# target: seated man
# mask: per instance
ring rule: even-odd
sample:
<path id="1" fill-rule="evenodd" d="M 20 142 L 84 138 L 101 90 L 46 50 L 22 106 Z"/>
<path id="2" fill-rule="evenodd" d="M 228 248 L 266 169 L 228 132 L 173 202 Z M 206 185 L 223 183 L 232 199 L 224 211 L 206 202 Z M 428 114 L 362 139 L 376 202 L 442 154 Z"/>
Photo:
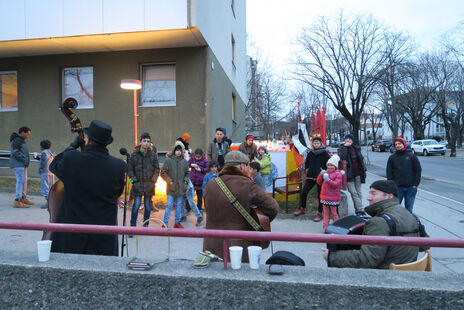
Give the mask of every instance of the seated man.
<path id="1" fill-rule="evenodd" d="M 373 217 L 365 224 L 363 235 L 369 235 L 390 236 L 390 228 L 385 218 L 381 214 L 386 214 L 396 223 L 396 231 L 404 236 L 413 237 L 419 237 L 419 225 L 417 219 L 409 211 L 399 204 L 396 184 L 390 180 L 380 180 L 373 183 L 370 187 L 369 194 L 367 199 L 370 205 L 364 210 Z M 331 251 L 327 249 L 322 249 L 323 253 L 323 257 L 328 263 L 328 267 L 368 268 L 383 269 L 388 269 L 391 263 L 400 264 L 409 263 L 417 260 L 419 247 L 415 246 L 393 246 L 371 245 L 363 244 L 359 250 L 353 250 Z"/>
<path id="2" fill-rule="evenodd" d="M 239 151 L 231 151 L 225 155 L 225 168 L 220 172 L 219 177 L 247 212 L 257 221 L 257 217 L 250 207 L 253 205 L 272 220 L 274 219 L 278 212 L 279 208 L 278 203 L 256 184 L 250 178 L 247 173 L 248 156 Z M 255 231 L 247 221 L 235 208 L 215 180 L 211 180 L 205 187 L 204 197 L 205 207 L 207 215 L 206 225 L 206 229 L 233 230 L 242 230 Z M 222 239 L 212 238 L 204 238 L 203 251 L 208 250 L 217 255 L 223 258 L 223 243 Z M 247 246 L 253 245 L 253 241 L 247 240 L 229 240 L 228 246 L 241 246 L 244 248 L 242 258 L 242 262 L 248 262 Z"/>

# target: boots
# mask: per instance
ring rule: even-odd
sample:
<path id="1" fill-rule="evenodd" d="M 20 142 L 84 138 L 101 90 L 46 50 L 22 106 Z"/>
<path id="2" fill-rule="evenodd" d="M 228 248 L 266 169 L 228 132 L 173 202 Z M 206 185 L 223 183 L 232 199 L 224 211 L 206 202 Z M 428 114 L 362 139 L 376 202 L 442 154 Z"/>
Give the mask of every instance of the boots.
<path id="1" fill-rule="evenodd" d="M 317 214 L 313 220 L 315 222 L 320 222 L 322 219 L 322 215 L 321 213 L 317 213 Z"/>
<path id="2" fill-rule="evenodd" d="M 174 228 L 184 228 L 182 224 L 180 223 L 175 223 Z"/>
<path id="3" fill-rule="evenodd" d="M 299 216 L 305 214 L 306 212 L 304 208 L 300 207 L 298 210 L 293 213 L 295 216 Z"/>
<path id="4" fill-rule="evenodd" d="M 24 204 L 30 205 L 34 205 L 35 203 L 29 200 L 25 197 L 25 196 L 21 198 L 18 200 Z"/>
<path id="5" fill-rule="evenodd" d="M 15 200 L 13 206 L 15 208 L 28 208 L 31 207 L 27 204 L 25 204 L 19 200 Z"/>

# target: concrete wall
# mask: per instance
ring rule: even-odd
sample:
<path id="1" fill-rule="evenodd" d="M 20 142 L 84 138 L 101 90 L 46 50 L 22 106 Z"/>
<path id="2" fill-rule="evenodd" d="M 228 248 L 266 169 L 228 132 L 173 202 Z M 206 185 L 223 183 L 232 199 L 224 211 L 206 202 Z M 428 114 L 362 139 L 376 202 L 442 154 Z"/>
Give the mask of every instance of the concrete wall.
<path id="1" fill-rule="evenodd" d="M 206 269 L 192 269 L 192 261 L 172 261 L 156 265 L 149 271 L 131 271 L 126 268 L 129 258 L 60 254 L 52 253 L 50 262 L 38 263 L 34 252 L 14 252 L 2 251 L 0 255 L 0 299 L 2 308 L 11 309 L 216 309 L 420 309 L 464 309 L 463 274 L 443 274 L 381 270 L 332 269 L 285 266 L 285 275 L 273 276 L 266 273 L 267 266 L 261 265 L 260 270 L 252 270 L 244 263 L 241 270 L 223 270 L 222 263 L 213 263 Z"/>
<path id="2" fill-rule="evenodd" d="M 30 151 L 39 151 L 39 142 L 46 137 L 53 142 L 52 149 L 57 152 L 65 148 L 77 136 L 71 132 L 67 120 L 58 109 L 61 98 L 61 68 L 69 66 L 93 66 L 94 78 L 94 108 L 75 111 L 84 126 L 88 126 L 91 120 L 98 119 L 105 121 L 112 125 L 115 141 L 110 147 L 110 153 L 117 154 L 120 147 L 131 148 L 133 139 L 133 92 L 121 89 L 119 85 L 123 78 L 140 78 L 140 63 L 176 62 L 176 107 L 140 107 L 138 133 L 149 131 L 158 150 L 170 150 L 176 138 L 187 130 L 192 136 L 192 146 L 206 147 L 206 126 L 204 102 L 206 97 L 205 89 L 206 47 L 199 48 L 165 49 L 123 52 L 23 57 L 0 59 L 0 70 L 18 70 L 18 111 L 0 112 L 0 149 L 9 150 L 9 135 L 25 124 L 33 130 L 28 143 Z M 223 84 L 230 83 L 223 78 L 215 82 Z"/>

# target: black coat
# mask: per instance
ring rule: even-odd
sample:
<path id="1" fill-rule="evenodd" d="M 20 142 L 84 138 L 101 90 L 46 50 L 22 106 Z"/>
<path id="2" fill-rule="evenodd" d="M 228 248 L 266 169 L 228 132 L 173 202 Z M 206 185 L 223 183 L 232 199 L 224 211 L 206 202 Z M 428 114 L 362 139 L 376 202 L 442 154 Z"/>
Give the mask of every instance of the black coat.
<path id="1" fill-rule="evenodd" d="M 395 181 L 398 187 L 407 187 L 418 186 L 420 182 L 421 178 L 421 166 L 419 161 L 416 155 L 412 151 L 408 150 L 405 151 L 397 151 L 389 157 L 386 169 L 387 179 Z"/>
<path id="2" fill-rule="evenodd" d="M 348 151 L 348 147 L 344 145 L 341 145 L 338 150 L 338 154 L 340 158 L 340 160 L 344 160 L 347 161 L 347 180 L 352 182 L 355 178 L 355 177 L 353 169 L 353 165 L 351 157 Z M 366 169 L 363 155 L 362 155 L 360 147 L 356 145 L 352 145 L 352 146 L 356 152 L 360 169 L 360 175 L 361 183 L 365 183 L 366 175 Z"/>
<path id="3" fill-rule="evenodd" d="M 134 196 L 139 196 L 143 195 L 152 196 L 155 194 L 155 184 L 159 175 L 160 170 L 159 166 L 158 157 L 156 153 L 156 149 L 152 150 L 148 150 L 144 155 L 140 151 L 140 147 L 136 147 L 135 152 L 131 155 L 128 166 L 128 173 L 133 182 L 132 189 Z"/>
<path id="4" fill-rule="evenodd" d="M 327 169 L 326 165 L 328 160 L 329 160 L 330 156 L 327 151 L 323 148 L 321 149 L 311 150 L 308 154 L 305 161 L 305 170 L 307 170 L 307 177 L 310 177 L 316 179 L 320 173 L 322 169 L 326 170 Z"/>
<path id="5" fill-rule="evenodd" d="M 126 166 L 124 161 L 110 156 L 107 149 L 95 146 L 86 146 L 82 152 L 68 149 L 56 156 L 50 165 L 50 170 L 64 182 L 64 197 L 57 218 L 56 223 L 62 223 L 105 225 L 117 225 L 117 199 L 123 191 Z M 52 252 L 103 255 L 118 255 L 117 235 L 89 234 L 79 233 L 53 232 L 52 237 Z"/>

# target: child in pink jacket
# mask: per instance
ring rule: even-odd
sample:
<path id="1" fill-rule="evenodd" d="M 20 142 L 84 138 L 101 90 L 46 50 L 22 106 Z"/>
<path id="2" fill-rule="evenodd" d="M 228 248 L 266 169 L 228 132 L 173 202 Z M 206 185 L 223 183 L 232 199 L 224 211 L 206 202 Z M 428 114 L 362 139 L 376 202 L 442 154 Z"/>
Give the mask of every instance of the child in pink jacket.
<path id="1" fill-rule="evenodd" d="M 323 226 L 324 232 L 329 224 L 330 215 L 332 215 L 333 222 L 337 221 L 339 218 L 337 211 L 337 208 L 340 204 L 341 198 L 340 194 L 340 190 L 342 182 L 342 176 L 341 171 L 337 170 L 338 164 L 340 159 L 338 155 L 333 155 L 327 162 L 327 171 L 323 170 L 320 173 L 317 178 L 317 183 L 322 186 L 320 196 L 321 202 L 323 205 Z"/>

